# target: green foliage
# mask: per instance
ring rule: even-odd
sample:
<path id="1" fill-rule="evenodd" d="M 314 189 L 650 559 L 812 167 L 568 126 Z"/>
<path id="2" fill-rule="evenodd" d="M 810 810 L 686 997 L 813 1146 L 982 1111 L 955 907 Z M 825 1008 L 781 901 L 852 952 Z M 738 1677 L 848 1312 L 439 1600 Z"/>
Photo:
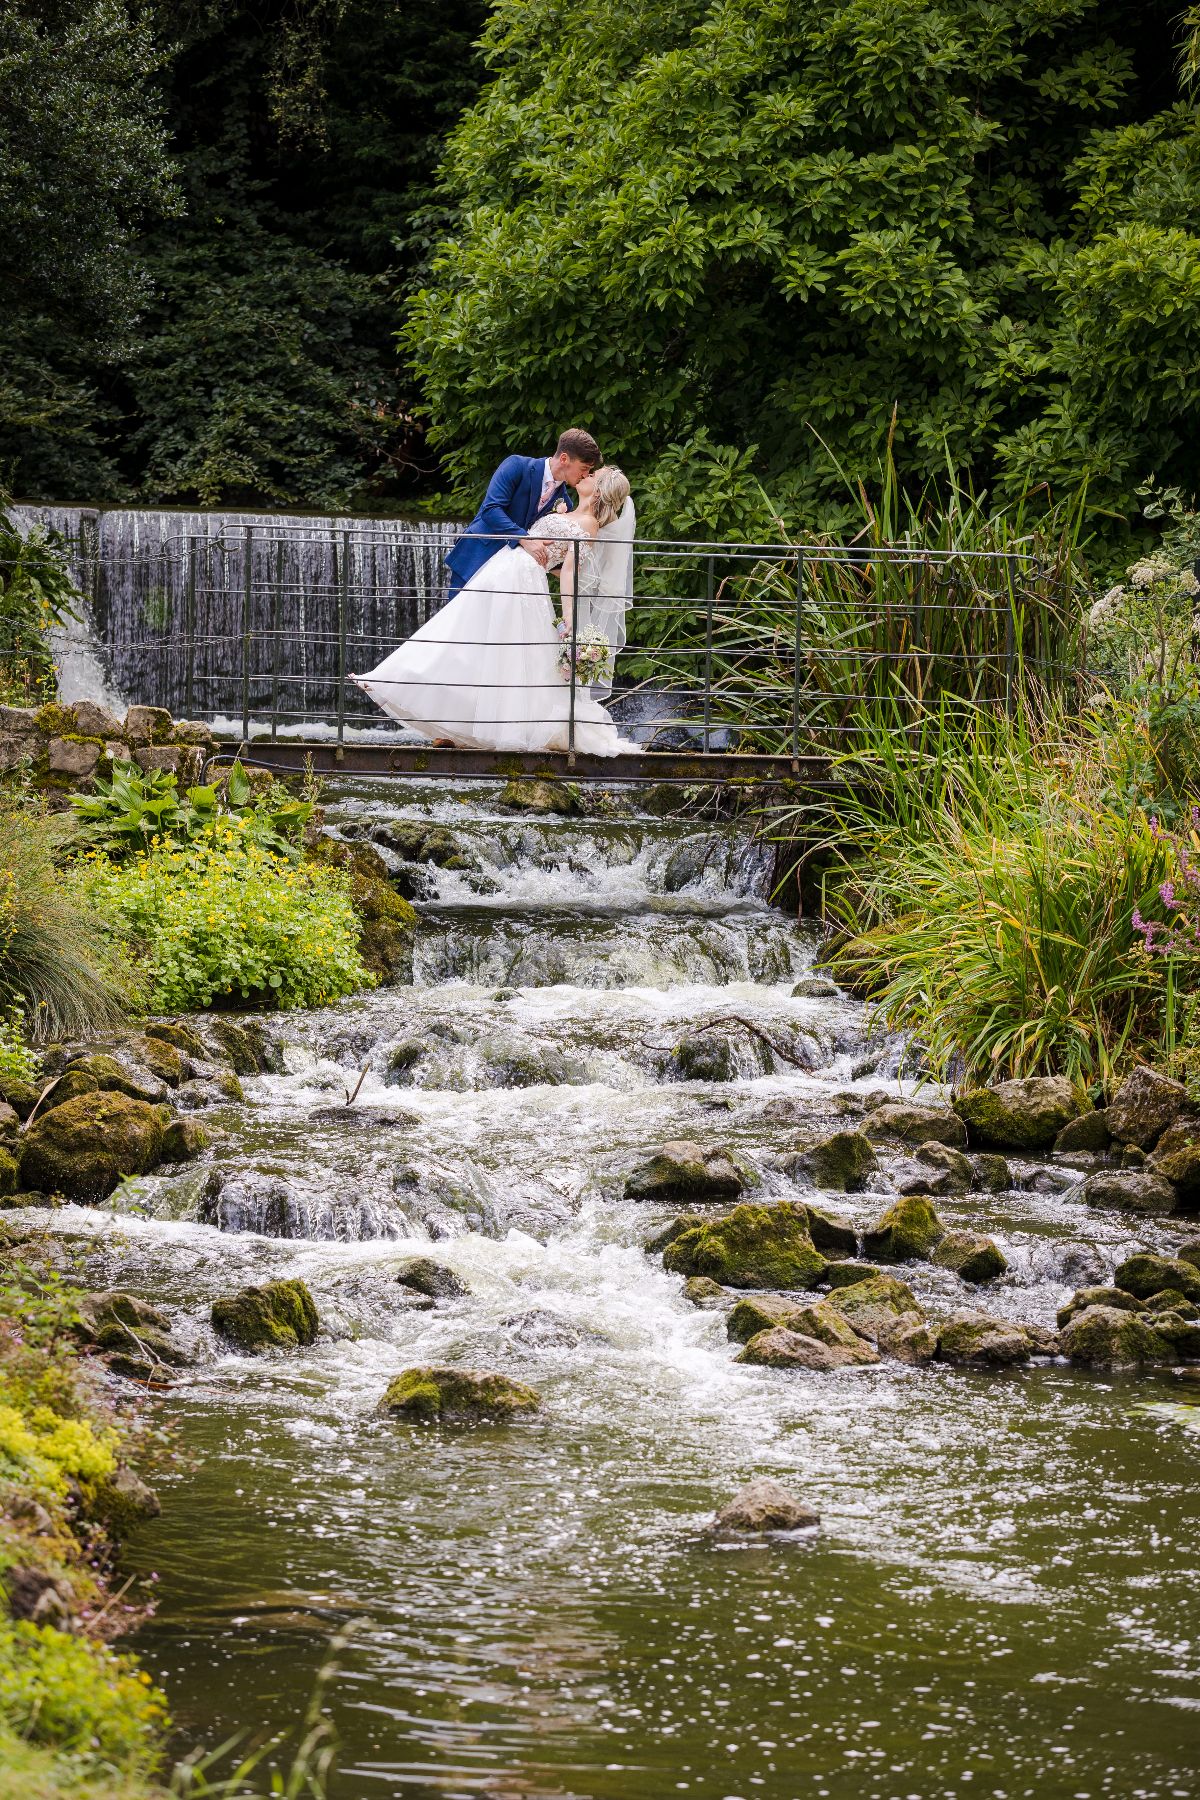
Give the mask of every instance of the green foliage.
<path id="1" fill-rule="evenodd" d="M 40 526 L 23 535 L 8 516 L 6 496 L 0 490 L 0 697 L 23 705 L 40 698 L 44 689 L 53 687 L 53 662 L 46 636 L 48 629 L 74 617 L 79 595 L 65 568 L 58 535 Z"/>
<path id="2" fill-rule="evenodd" d="M 97 778 L 93 796 L 71 796 L 72 809 L 85 828 L 84 839 L 111 856 L 120 856 L 136 846 L 146 846 L 156 839 L 188 842 L 209 834 L 223 821 L 233 819 L 253 841 L 294 862 L 299 860 L 302 833 L 314 810 L 312 801 L 294 801 L 285 789 L 275 787 L 256 797 L 241 763 L 235 763 L 223 783 L 190 787 L 181 797 L 174 772 L 162 770 L 143 771 L 132 762 L 116 762 L 110 779 Z"/>
<path id="3" fill-rule="evenodd" d="M 64 857 L 69 845 L 61 816 L 0 808 L 0 1011 L 22 1005 L 30 1035 L 35 1041 L 78 1035 L 119 1022 L 125 1015 L 125 998 L 133 985 L 129 971 L 114 953 L 102 925 L 86 906 L 79 874 Z"/>
<path id="4" fill-rule="evenodd" d="M 258 1004 L 287 1008 L 322 1005 L 372 983 L 356 949 L 360 926 L 345 873 L 309 864 L 298 867 L 257 841 L 247 818 L 219 820 L 205 836 L 181 847 L 170 842 L 140 851 L 124 862 L 94 861 L 89 876 L 89 900 L 119 940 L 135 945 L 152 1009 L 164 1012 L 203 1009 L 235 995 Z"/>
<path id="5" fill-rule="evenodd" d="M 32 1082 L 38 1074 L 40 1059 L 28 1042 L 25 1029 L 25 1015 L 23 1006 L 16 1002 L 10 1006 L 6 1015 L 0 1017 L 0 1088 L 7 1081 Z"/>
<path id="6" fill-rule="evenodd" d="M 940 7 L 923 0 L 836 0 L 801 8 L 776 0 L 654 0 L 632 9 L 581 13 L 566 32 L 549 0 L 497 0 L 484 41 L 492 80 L 451 138 L 445 179 L 462 217 L 407 314 L 406 337 L 453 474 L 472 490 L 502 449 L 548 440 L 567 421 L 591 425 L 609 454 L 646 478 L 650 535 L 681 534 L 705 509 L 686 470 L 692 450 L 729 492 L 730 529 L 741 534 L 752 472 L 765 480 L 791 530 L 838 529 L 844 497 L 815 440 L 818 432 L 853 476 L 869 467 L 894 405 L 898 407 L 897 460 L 920 484 L 952 465 L 1018 496 L 1032 486 L 1090 487 L 1093 504 L 1124 506 L 1151 467 L 1194 482 L 1196 386 L 1190 375 L 1200 341 L 1200 230 L 1196 202 L 1200 131 L 1190 105 L 1159 112 L 1155 46 L 1170 54 L 1174 11 L 1076 4 Z M 675 481 L 651 473 L 665 450 Z"/>
<path id="7" fill-rule="evenodd" d="M 22 1622 L 0 1626 L 0 1716 L 11 1729 L 74 1752 L 87 1751 L 141 1775 L 158 1760 L 158 1735 L 166 1721 L 165 1701 L 131 1659 L 49 1627 Z"/>

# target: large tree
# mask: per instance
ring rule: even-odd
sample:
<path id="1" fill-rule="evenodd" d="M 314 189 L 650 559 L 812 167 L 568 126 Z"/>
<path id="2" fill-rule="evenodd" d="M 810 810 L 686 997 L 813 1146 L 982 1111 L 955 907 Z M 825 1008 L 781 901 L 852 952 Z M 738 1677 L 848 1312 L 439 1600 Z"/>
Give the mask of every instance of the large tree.
<path id="1" fill-rule="evenodd" d="M 502 449 L 547 441 L 560 424 L 590 424 L 607 450 L 644 473 L 659 526 L 715 525 L 713 491 L 724 494 L 724 523 L 736 522 L 759 475 L 798 523 L 836 520 L 848 475 L 872 468 L 894 407 L 900 465 L 922 480 L 953 464 L 1004 491 L 1087 482 L 1098 505 L 1125 507 L 1138 480 L 1154 471 L 1195 484 L 1200 342 L 1200 139 L 1194 107 L 1178 93 L 1172 37 L 1178 5 L 1061 0 L 644 0 L 636 7 L 582 9 L 565 32 L 553 0 L 497 0 L 485 40 L 491 83 L 452 137 L 445 176 L 461 217 L 408 316 L 407 338 L 453 472 L 473 484 Z"/>

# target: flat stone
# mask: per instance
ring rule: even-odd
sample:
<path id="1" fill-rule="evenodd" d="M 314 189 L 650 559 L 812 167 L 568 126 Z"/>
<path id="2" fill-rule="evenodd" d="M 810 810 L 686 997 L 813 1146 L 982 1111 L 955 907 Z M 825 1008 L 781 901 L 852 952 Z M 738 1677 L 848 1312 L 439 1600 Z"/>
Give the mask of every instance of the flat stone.
<path id="1" fill-rule="evenodd" d="M 1143 1066 L 1135 1069 L 1123 1080 L 1112 1099 L 1107 1111 L 1107 1119 L 1112 1137 L 1119 1143 L 1132 1144 L 1146 1151 L 1153 1149 L 1164 1131 L 1185 1113 L 1194 1110 L 1185 1085 L 1151 1068 Z"/>
<path id="2" fill-rule="evenodd" d="M 92 775 L 100 758 L 101 746 L 97 743 L 66 738 L 52 738 L 49 743 L 47 751 L 47 765 L 50 773 L 75 778 L 82 778 Z"/>
<path id="3" fill-rule="evenodd" d="M 906 1157 L 898 1160 L 889 1167 L 889 1175 L 896 1192 L 901 1196 L 941 1197 L 954 1195 L 965 1191 L 963 1183 L 955 1171 L 938 1167 L 916 1157 Z M 953 1156 L 961 1153 L 950 1151 Z"/>
<path id="4" fill-rule="evenodd" d="M 718 1536 L 738 1536 L 743 1534 L 781 1532 L 811 1529 L 819 1525 L 820 1513 L 796 1499 L 776 1480 L 770 1477 L 758 1477 L 749 1483 L 714 1515 L 709 1529 Z"/>
<path id="5" fill-rule="evenodd" d="M 838 1289 L 860 1283 L 882 1274 L 882 1270 L 875 1265 L 857 1260 L 835 1260 L 829 1262 L 823 1275 L 821 1284 L 831 1289 Z"/>
<path id="6" fill-rule="evenodd" d="M 1178 1198 L 1175 1188 L 1162 1176 L 1146 1170 L 1100 1171 L 1088 1177 L 1083 1186 L 1083 1199 L 1089 1207 L 1099 1209 L 1115 1209 L 1146 1215 L 1169 1214 L 1178 1206 Z"/>
<path id="7" fill-rule="evenodd" d="M 178 774 L 188 753 L 183 746 L 168 744 L 161 745 L 141 745 L 134 749 L 134 762 L 145 772 L 156 770 Z"/>

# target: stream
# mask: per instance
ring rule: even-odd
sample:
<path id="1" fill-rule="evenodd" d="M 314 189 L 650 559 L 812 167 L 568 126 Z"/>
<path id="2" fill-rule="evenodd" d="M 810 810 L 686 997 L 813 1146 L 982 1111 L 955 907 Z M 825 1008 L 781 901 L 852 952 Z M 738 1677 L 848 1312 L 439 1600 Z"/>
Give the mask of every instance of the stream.
<path id="1" fill-rule="evenodd" d="M 1170 1374 L 1097 1375 L 1048 1360 L 1008 1374 L 895 1363 L 827 1374 L 737 1366 L 722 1312 L 695 1307 L 642 1243 L 674 1210 L 622 1198 L 625 1173 L 668 1138 L 729 1144 L 759 1170 L 768 1197 L 797 1191 L 770 1159 L 859 1113 L 867 1093 L 910 1091 L 897 1042 L 877 1036 L 849 996 L 793 997 L 820 939 L 770 906 L 771 858 L 744 824 L 704 813 L 662 818 L 614 796 L 588 819 L 502 812 L 495 786 L 360 783 L 334 791 L 327 822 L 384 847 L 406 821 L 444 825 L 467 866 L 419 871 L 415 983 L 272 1021 L 279 1069 L 246 1082 L 247 1105 L 212 1111 L 216 1147 L 194 1168 L 125 1185 L 110 1210 L 65 1209 L 55 1224 L 85 1239 L 89 1282 L 129 1287 L 173 1311 L 201 1353 L 162 1402 L 181 1454 L 159 1486 L 165 1508 L 132 1542 L 132 1566 L 159 1576 L 159 1609 L 132 1644 L 167 1691 L 181 1746 L 297 1725 L 335 1632 L 354 1627 L 324 1698 L 341 1746 L 329 1799 L 693 1800 L 927 1800 L 1195 1796 L 1200 1733 L 1198 1433 Z M 992 1232 L 1012 1265 L 1002 1282 L 975 1292 L 932 1264 L 901 1271 L 934 1314 L 969 1305 L 1047 1325 L 1074 1287 L 1105 1275 L 1133 1246 L 1172 1246 L 1180 1230 L 1086 1211 L 1069 1172 L 1039 1178 L 1019 1163 L 1017 1189 L 937 1201 L 945 1221 Z M 425 1361 L 502 1370 L 540 1391 L 544 1411 L 520 1425 L 446 1431 L 388 1423 L 374 1411 L 391 1376 Z M 215 1293 L 285 1275 L 307 1280 L 323 1320 L 317 1345 L 289 1356 L 241 1357 L 216 1344 L 205 1321 Z M 715 1544 L 703 1524 L 746 1479 L 772 1473 L 823 1514 L 819 1536 L 747 1547 Z M 434 1255 L 465 1281 L 470 1294 L 425 1308 L 394 1276 L 413 1254 Z M 734 1013 L 794 1054 L 792 1065 L 736 1026 L 710 1035 L 712 1062 L 682 1061 L 675 1048 L 699 1023 Z M 875 1192 L 826 1200 L 864 1224 L 886 1205 L 886 1174 Z M 353 1107 L 344 1092 L 371 1063 Z"/>

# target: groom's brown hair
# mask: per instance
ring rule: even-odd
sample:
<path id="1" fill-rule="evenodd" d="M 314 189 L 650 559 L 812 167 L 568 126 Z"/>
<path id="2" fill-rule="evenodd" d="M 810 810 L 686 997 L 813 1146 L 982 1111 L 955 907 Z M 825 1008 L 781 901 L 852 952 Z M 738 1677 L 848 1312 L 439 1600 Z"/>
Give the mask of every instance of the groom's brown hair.
<path id="1" fill-rule="evenodd" d="M 601 452 L 594 438 L 585 430 L 573 428 L 562 433 L 558 441 L 556 454 L 565 454 L 586 464 L 593 469 L 598 468 L 603 460 Z"/>

